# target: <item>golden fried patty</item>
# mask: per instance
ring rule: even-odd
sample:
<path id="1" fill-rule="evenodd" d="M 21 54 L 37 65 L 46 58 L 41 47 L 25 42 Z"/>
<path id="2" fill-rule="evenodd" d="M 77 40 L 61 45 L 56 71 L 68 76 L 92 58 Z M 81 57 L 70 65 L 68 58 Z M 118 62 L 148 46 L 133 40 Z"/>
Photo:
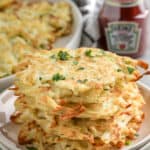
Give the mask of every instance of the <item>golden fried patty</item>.
<path id="1" fill-rule="evenodd" d="M 133 139 L 143 120 L 143 113 L 142 108 L 144 104 L 143 98 L 135 82 L 137 80 L 142 76 L 137 66 L 140 66 L 147 70 L 148 65 L 144 62 L 126 57 L 119 56 L 110 52 L 106 52 L 100 49 L 92 48 L 82 48 L 75 50 L 69 50 L 60 48 L 49 51 L 42 51 L 38 52 L 34 55 L 28 55 L 24 61 L 16 67 L 18 74 L 17 72 L 15 83 L 15 93 L 18 97 L 15 103 L 16 112 L 12 115 L 11 119 L 13 122 L 21 125 L 21 129 L 18 138 L 20 144 L 30 144 L 40 149 L 38 150 L 47 150 L 52 148 L 55 150 L 74 150 L 75 147 L 78 150 L 91 149 L 96 150 L 100 149 L 111 150 L 122 147 L 129 139 Z"/>

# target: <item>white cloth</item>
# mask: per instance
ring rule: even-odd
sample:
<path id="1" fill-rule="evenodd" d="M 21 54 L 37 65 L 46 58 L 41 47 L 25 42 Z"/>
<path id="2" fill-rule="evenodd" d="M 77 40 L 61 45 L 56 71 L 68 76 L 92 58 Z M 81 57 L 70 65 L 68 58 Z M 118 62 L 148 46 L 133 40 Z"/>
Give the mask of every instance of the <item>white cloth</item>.
<path id="1" fill-rule="evenodd" d="M 99 26 L 98 21 L 99 13 L 102 7 L 103 3 L 104 0 L 74 0 L 79 6 L 80 9 L 84 17 L 84 21 L 83 32 L 81 41 L 81 45 L 80 46 L 82 47 L 84 46 L 91 47 L 89 46 L 93 47 L 97 47 L 97 42 L 100 37 Z"/>

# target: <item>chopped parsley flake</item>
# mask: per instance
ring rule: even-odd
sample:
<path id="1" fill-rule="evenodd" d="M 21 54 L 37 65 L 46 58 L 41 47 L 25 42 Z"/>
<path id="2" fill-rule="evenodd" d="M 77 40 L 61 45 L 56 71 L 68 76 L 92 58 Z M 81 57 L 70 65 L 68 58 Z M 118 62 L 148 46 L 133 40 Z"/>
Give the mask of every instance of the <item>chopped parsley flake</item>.
<path id="1" fill-rule="evenodd" d="M 86 68 L 82 67 L 80 67 L 76 70 L 84 70 Z"/>
<path id="2" fill-rule="evenodd" d="M 37 150 L 37 148 L 33 147 L 27 147 L 26 146 L 27 150 Z"/>
<path id="3" fill-rule="evenodd" d="M 50 58 L 55 59 L 56 59 L 56 56 L 55 55 L 51 55 Z"/>
<path id="4" fill-rule="evenodd" d="M 137 137 L 140 135 L 137 133 L 134 135 Z"/>
<path id="5" fill-rule="evenodd" d="M 127 140 L 129 141 L 126 141 L 125 145 L 127 145 L 127 146 L 131 144 L 131 141 Z"/>
<path id="6" fill-rule="evenodd" d="M 42 77 L 39 77 L 39 80 L 42 80 Z"/>
<path id="7" fill-rule="evenodd" d="M 82 83 L 82 84 L 87 82 L 88 80 L 89 79 L 79 80 L 81 79 L 77 80 L 77 82 Z"/>
<path id="8" fill-rule="evenodd" d="M 78 64 L 78 61 L 73 61 L 73 64 L 76 65 Z"/>
<path id="9" fill-rule="evenodd" d="M 131 74 L 133 73 L 135 69 L 131 67 L 127 67 L 127 69 L 130 75 Z"/>
<path id="10" fill-rule="evenodd" d="M 110 89 L 105 87 L 104 90 L 104 91 L 108 91 Z"/>
<path id="11" fill-rule="evenodd" d="M 117 72 L 121 72 L 122 70 L 121 69 L 117 69 Z"/>
<path id="12" fill-rule="evenodd" d="M 65 77 L 62 75 L 58 73 L 54 75 L 53 74 L 52 80 L 54 81 L 65 80 Z"/>
<path id="13" fill-rule="evenodd" d="M 92 54 L 92 50 L 87 50 L 85 53 L 85 55 L 89 57 L 93 57 Z"/>
<path id="14" fill-rule="evenodd" d="M 44 44 L 40 44 L 40 48 L 43 49 L 45 49 L 45 45 Z"/>
<path id="15" fill-rule="evenodd" d="M 19 38 L 23 38 L 24 40 L 24 37 L 21 33 L 17 35 Z"/>
<path id="16" fill-rule="evenodd" d="M 62 60 L 65 61 L 63 60 L 68 60 L 70 57 L 69 53 L 64 51 L 60 51 L 58 54 L 58 59 Z"/>

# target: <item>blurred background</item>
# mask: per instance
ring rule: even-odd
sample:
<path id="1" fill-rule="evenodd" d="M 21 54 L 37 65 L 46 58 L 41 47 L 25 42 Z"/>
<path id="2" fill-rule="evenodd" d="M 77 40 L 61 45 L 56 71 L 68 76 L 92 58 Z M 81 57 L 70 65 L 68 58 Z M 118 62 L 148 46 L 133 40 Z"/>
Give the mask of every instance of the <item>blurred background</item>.
<path id="1" fill-rule="evenodd" d="M 88 46 L 97 47 L 98 40 L 100 35 L 99 34 L 98 27 L 99 25 L 97 21 L 104 2 L 106 0 L 73 0 L 78 6 L 84 17 L 84 24 L 82 38 L 81 42 L 81 46 Z M 148 21 L 147 25 L 148 29 L 144 36 L 147 40 L 145 52 L 144 52 L 143 56 L 137 58 L 139 59 L 143 59 L 149 63 L 150 65 L 150 15 L 148 15 Z M 143 82 L 149 86 L 150 86 L 150 80 L 149 76 L 145 76 L 143 80 L 142 78 L 142 82 Z M 150 9 L 150 0 L 141 0 L 144 2 L 145 6 L 149 11 Z"/>
<path id="2" fill-rule="evenodd" d="M 99 38 L 100 35 L 99 34 L 98 24 L 97 20 L 102 7 L 105 0 L 73 0 L 78 6 L 84 17 L 84 22 L 83 34 L 81 42 L 81 46 L 91 46 L 97 47 L 97 43 L 95 43 Z M 146 51 L 144 55 L 144 56 L 140 57 L 150 62 L 150 42 L 148 42 L 147 42 Z M 148 39 L 148 41 L 150 40 L 150 14 L 148 17 L 148 25 L 149 27 L 147 31 L 146 35 Z M 145 6 L 149 11 L 150 9 L 150 0 L 143 0 L 145 4 Z M 92 30 L 89 30 L 90 29 Z"/>

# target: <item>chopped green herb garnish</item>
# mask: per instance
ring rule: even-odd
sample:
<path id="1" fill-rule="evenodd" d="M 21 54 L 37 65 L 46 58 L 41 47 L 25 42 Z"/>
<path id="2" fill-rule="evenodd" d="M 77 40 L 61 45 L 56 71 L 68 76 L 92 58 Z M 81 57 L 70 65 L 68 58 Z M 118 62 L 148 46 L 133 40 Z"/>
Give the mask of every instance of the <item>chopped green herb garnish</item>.
<path id="1" fill-rule="evenodd" d="M 17 35 L 18 37 L 23 38 L 24 38 L 24 37 L 21 33 Z"/>
<path id="2" fill-rule="evenodd" d="M 56 56 L 55 55 L 51 55 L 50 58 L 55 59 L 56 59 Z"/>
<path id="3" fill-rule="evenodd" d="M 117 69 L 117 72 L 121 72 L 122 70 L 121 69 Z"/>
<path id="4" fill-rule="evenodd" d="M 26 146 L 27 150 L 39 150 L 37 148 L 33 147 L 27 147 Z"/>
<path id="5" fill-rule="evenodd" d="M 58 58 L 61 60 L 67 60 L 71 57 L 68 52 L 62 51 L 61 50 L 58 54 Z"/>
<path id="6" fill-rule="evenodd" d="M 73 61 L 73 64 L 76 65 L 78 64 L 78 61 Z"/>
<path id="7" fill-rule="evenodd" d="M 138 137 L 140 135 L 137 133 L 135 133 L 135 136 Z"/>
<path id="8" fill-rule="evenodd" d="M 40 44 L 40 48 L 43 49 L 45 49 L 45 45 L 44 44 Z"/>
<path id="9" fill-rule="evenodd" d="M 108 88 L 104 88 L 104 91 L 108 91 L 109 89 Z"/>
<path id="10" fill-rule="evenodd" d="M 42 77 L 39 77 L 39 80 L 42 80 Z"/>
<path id="11" fill-rule="evenodd" d="M 86 79 L 82 80 L 77 80 L 77 82 L 82 83 L 82 84 L 87 82 L 88 80 L 89 79 Z"/>
<path id="12" fill-rule="evenodd" d="M 133 73 L 135 69 L 131 67 L 127 67 L 127 69 L 130 75 L 131 74 Z"/>
<path id="13" fill-rule="evenodd" d="M 127 140 L 129 141 L 126 141 L 125 145 L 130 145 L 131 143 L 131 141 Z"/>
<path id="14" fill-rule="evenodd" d="M 85 53 L 85 55 L 89 57 L 93 57 L 92 54 L 92 50 L 87 50 Z"/>
<path id="15" fill-rule="evenodd" d="M 76 70 L 84 70 L 86 68 L 82 67 L 80 67 Z"/>
<path id="16" fill-rule="evenodd" d="M 65 80 L 65 77 L 62 75 L 58 73 L 54 75 L 53 74 L 52 80 L 54 81 Z"/>

